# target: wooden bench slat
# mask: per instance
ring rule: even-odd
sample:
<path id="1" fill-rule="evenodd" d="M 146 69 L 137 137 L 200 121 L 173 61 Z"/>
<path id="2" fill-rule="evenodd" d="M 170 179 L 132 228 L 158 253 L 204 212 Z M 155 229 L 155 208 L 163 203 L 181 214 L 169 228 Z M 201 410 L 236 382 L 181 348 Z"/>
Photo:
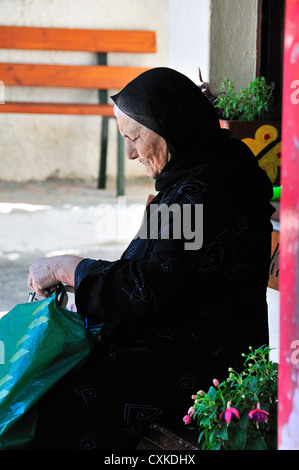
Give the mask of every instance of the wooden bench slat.
<path id="1" fill-rule="evenodd" d="M 154 31 L 113 30 L 74 29 L 70 28 L 48 28 L 13 26 L 0 26 L 0 48 L 4 49 L 49 50 L 74 51 L 97 52 L 113 52 L 152 53 L 156 52 L 156 37 Z"/>
<path id="2" fill-rule="evenodd" d="M 50 102 L 52 103 L 32 102 L 5 102 L 4 104 L 0 104 L 0 113 L 33 114 L 45 114 L 68 115 L 91 115 L 111 117 L 115 117 L 113 110 L 113 105 L 107 104 L 96 104 L 74 103 L 58 103 Z"/>
<path id="3" fill-rule="evenodd" d="M 157 52 L 155 31 L 135 30 L 106 30 L 63 28 L 52 28 L 17 26 L 0 26 L 0 49 L 40 50 L 59 51 L 77 51 L 97 53 L 97 65 L 92 66 L 76 65 L 9 63 L 0 64 L 0 81 L 6 86 L 23 86 L 77 88 L 98 90 L 99 104 L 75 103 L 13 102 L 0 103 L 0 113 L 64 114 L 83 115 L 94 115 L 103 116 L 100 149 L 101 154 L 98 187 L 106 188 L 106 167 L 108 135 L 108 118 L 114 117 L 113 106 L 107 103 L 107 90 L 120 90 L 129 82 L 149 68 L 142 67 L 127 67 L 107 66 L 107 56 L 108 52 L 133 53 L 153 53 Z M 117 196 L 124 195 L 123 139 L 118 134 Z"/>
<path id="4" fill-rule="evenodd" d="M 39 64 L 30 64 L 0 63 L 0 80 L 7 86 L 34 86 L 57 87 L 82 88 L 87 89 L 121 89 L 130 81 L 148 69 L 141 67 L 108 66 L 94 65 L 89 66 L 83 65 L 61 65 Z"/>

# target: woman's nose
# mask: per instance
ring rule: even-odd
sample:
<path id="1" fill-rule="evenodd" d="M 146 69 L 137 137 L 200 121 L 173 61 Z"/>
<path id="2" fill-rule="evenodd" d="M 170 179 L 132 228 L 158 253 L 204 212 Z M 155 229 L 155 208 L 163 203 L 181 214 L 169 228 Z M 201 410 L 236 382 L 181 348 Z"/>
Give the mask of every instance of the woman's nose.
<path id="1" fill-rule="evenodd" d="M 126 154 L 127 158 L 131 160 L 131 159 L 135 159 L 138 157 L 138 153 L 135 147 L 135 145 L 132 141 L 128 140 L 126 142 Z"/>

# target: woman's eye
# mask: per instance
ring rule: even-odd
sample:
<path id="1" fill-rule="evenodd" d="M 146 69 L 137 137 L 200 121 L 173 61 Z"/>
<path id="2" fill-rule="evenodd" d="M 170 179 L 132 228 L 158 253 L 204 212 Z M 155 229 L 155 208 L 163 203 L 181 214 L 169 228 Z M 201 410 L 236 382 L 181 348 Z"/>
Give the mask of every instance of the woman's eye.
<path id="1" fill-rule="evenodd" d="M 135 138 L 128 136 L 130 135 L 123 135 L 123 137 L 127 140 L 131 142 L 135 142 L 138 138 L 139 137 L 138 134 Z"/>

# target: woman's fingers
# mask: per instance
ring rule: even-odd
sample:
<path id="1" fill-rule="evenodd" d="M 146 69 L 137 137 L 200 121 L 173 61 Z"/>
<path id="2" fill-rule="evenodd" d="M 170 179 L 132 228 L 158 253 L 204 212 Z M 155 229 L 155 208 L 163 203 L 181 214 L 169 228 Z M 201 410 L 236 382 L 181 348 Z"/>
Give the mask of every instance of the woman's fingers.
<path id="1" fill-rule="evenodd" d="M 60 283 L 66 284 L 74 287 L 74 280 L 76 267 L 81 262 L 83 258 L 72 255 L 62 255 L 60 256 L 56 256 L 49 258 L 39 258 L 29 267 L 28 285 L 35 293 L 46 297 L 52 294 Z"/>
<path id="2" fill-rule="evenodd" d="M 45 258 L 43 259 L 38 259 L 30 266 L 29 271 L 28 284 L 31 289 L 37 294 L 46 297 L 54 292 L 59 282 L 56 278 L 54 273 L 55 267 L 54 259 L 50 258 Z"/>

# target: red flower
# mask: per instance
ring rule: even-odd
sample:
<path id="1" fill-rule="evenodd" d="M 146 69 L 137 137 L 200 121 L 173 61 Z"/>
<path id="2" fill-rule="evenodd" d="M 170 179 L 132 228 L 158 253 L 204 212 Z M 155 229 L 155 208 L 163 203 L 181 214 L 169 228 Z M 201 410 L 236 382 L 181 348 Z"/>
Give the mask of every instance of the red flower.
<path id="1" fill-rule="evenodd" d="M 184 423 L 187 425 L 191 422 L 191 417 L 189 415 L 185 415 L 183 418 Z"/>
<path id="2" fill-rule="evenodd" d="M 224 417 L 224 418 L 228 425 L 229 424 L 233 415 L 240 419 L 239 411 L 236 409 L 231 407 L 231 403 L 232 402 L 228 401 L 226 410 L 220 414 L 220 418 Z"/>
<path id="3" fill-rule="evenodd" d="M 261 409 L 260 406 L 260 402 L 257 403 L 257 408 L 250 411 L 248 415 L 250 416 L 248 417 L 258 422 L 267 422 L 268 420 L 268 418 L 269 412 L 266 411 Z"/>

